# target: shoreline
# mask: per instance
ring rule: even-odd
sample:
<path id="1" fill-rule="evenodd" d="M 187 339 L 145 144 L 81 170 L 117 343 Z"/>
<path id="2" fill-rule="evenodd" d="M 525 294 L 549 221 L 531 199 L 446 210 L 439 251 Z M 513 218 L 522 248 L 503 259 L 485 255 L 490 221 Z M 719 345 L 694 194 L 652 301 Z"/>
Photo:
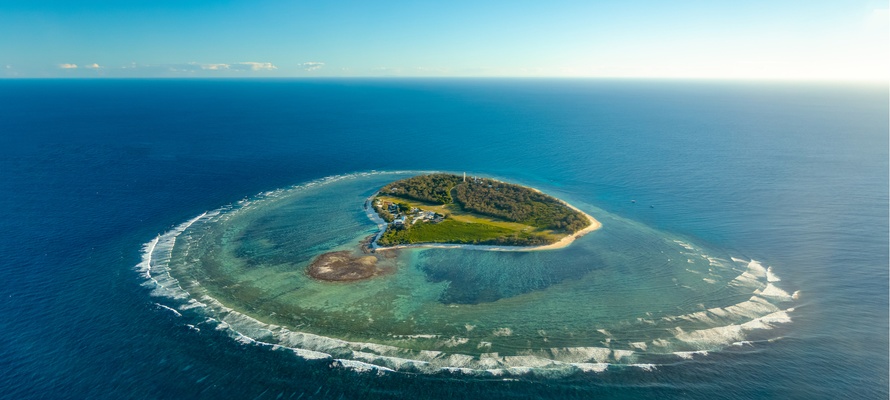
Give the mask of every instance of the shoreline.
<path id="1" fill-rule="evenodd" d="M 383 234 L 388 224 L 370 207 L 365 210 L 369 218 L 378 225 L 378 231 L 368 246 L 372 252 L 379 251 L 394 250 L 408 248 L 427 248 L 460 249 L 491 251 L 520 252 L 527 251 L 538 251 L 562 249 L 568 246 L 577 239 L 589 233 L 602 228 L 602 224 L 593 217 L 574 206 L 558 198 L 561 203 L 569 208 L 582 214 L 589 220 L 590 225 L 579 231 L 566 236 L 554 243 L 537 246 L 509 246 L 487 245 L 464 244 L 454 243 L 428 243 L 406 244 L 385 247 L 377 245 L 377 241 Z M 378 193 L 374 193 L 366 201 L 371 202 Z M 530 188 L 535 191 L 542 193 L 538 189 Z"/>

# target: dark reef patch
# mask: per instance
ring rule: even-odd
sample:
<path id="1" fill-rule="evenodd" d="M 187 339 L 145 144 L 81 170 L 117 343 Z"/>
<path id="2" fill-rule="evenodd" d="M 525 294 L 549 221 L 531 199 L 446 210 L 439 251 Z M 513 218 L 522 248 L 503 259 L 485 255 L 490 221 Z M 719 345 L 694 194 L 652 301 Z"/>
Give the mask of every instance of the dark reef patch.
<path id="1" fill-rule="evenodd" d="M 317 257 L 310 265 L 307 272 L 312 278 L 327 281 L 353 281 L 367 279 L 377 275 L 382 271 L 377 268 L 377 257 L 370 255 L 363 255 L 357 256 L 353 255 L 348 251 L 338 251 L 323 254 Z"/>

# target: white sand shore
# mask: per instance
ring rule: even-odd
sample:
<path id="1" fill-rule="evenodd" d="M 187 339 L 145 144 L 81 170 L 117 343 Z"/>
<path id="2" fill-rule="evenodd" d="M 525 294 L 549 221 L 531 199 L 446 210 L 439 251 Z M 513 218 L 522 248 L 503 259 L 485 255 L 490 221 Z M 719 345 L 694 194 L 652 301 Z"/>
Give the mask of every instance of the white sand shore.
<path id="1" fill-rule="evenodd" d="M 381 237 L 386 228 L 387 223 L 374 212 L 373 207 L 369 207 L 367 211 L 369 218 L 377 224 L 380 229 L 369 246 L 376 251 L 381 251 L 408 248 L 428 248 L 461 249 L 492 251 L 510 251 L 514 252 L 525 251 L 531 251 L 552 250 L 564 248 L 571 244 L 574 240 L 586 234 L 601 228 L 602 224 L 596 219 L 564 201 L 560 200 L 566 206 L 582 214 L 590 221 L 590 225 L 582 230 L 566 236 L 554 243 L 540 246 L 506 246 L 459 244 L 443 243 L 424 243 L 392 246 L 388 247 L 382 247 L 377 244 L 377 240 Z M 368 198 L 369 203 L 373 201 L 375 194 Z M 540 192 L 539 190 L 532 188 L 530 189 Z"/>

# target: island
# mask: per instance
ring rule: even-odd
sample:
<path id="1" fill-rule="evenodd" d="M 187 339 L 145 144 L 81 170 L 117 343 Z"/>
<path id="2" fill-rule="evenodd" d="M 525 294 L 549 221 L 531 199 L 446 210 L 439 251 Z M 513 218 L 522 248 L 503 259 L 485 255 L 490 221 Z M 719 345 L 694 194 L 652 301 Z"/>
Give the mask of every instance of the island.
<path id="1" fill-rule="evenodd" d="M 576 238 L 602 227 L 596 219 L 563 201 L 531 188 L 489 178 L 441 173 L 435 173 L 411 177 L 387 184 L 365 202 L 364 206 L 368 214 L 381 228 L 379 232 L 363 241 L 359 252 L 340 251 L 322 254 L 313 261 L 308 270 L 309 275 L 316 279 L 330 281 L 352 281 L 365 279 L 384 274 L 388 268 L 377 267 L 377 262 L 394 256 L 380 254 L 390 250 L 411 247 L 467 248 L 497 251 L 529 251 L 555 249 L 567 246 Z"/>

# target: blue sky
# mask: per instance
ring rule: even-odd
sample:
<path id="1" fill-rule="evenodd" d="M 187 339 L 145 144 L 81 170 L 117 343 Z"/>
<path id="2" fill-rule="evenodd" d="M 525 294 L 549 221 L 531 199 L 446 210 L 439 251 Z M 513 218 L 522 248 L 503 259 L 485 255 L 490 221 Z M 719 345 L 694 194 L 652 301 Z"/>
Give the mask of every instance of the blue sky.
<path id="1" fill-rule="evenodd" d="M 0 77 L 374 77 L 378 76 L 611 77 L 845 80 L 887 80 L 890 69 L 890 30 L 887 1 L 857 0 L 818 1 L 594 1 L 397 1 L 201 0 L 0 0 Z"/>

